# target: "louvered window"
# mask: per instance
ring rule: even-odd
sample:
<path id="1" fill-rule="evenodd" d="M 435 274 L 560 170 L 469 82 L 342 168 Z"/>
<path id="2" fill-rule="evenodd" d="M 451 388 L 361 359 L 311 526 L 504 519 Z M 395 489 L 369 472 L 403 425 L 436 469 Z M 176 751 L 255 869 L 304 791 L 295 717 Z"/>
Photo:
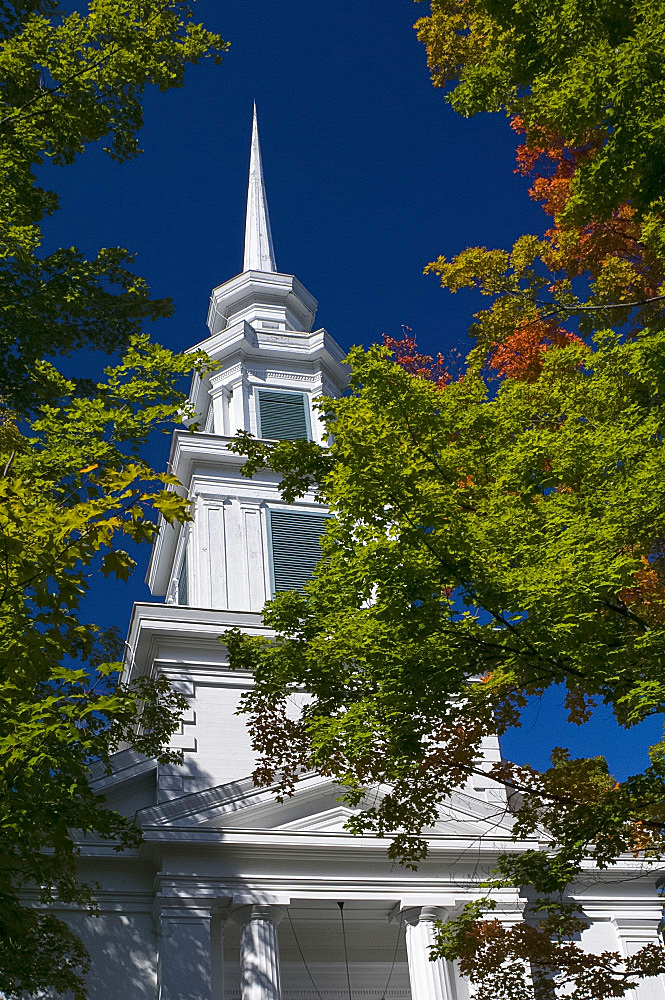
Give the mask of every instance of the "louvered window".
<path id="1" fill-rule="evenodd" d="M 310 437 L 310 425 L 307 399 L 305 393 L 287 392 L 281 392 L 259 389 L 258 394 L 258 433 L 260 438 L 279 440 L 291 440 Z"/>
<path id="2" fill-rule="evenodd" d="M 177 581 L 176 603 L 179 605 L 188 605 L 188 565 L 187 554 L 186 549 L 182 559 Z"/>
<path id="3" fill-rule="evenodd" d="M 278 591 L 293 590 L 302 591 L 305 584 L 311 579 L 315 566 L 321 558 L 320 537 L 325 529 L 327 516 L 303 511 L 285 510 L 273 508 L 269 511 L 272 581 L 273 594 Z"/>

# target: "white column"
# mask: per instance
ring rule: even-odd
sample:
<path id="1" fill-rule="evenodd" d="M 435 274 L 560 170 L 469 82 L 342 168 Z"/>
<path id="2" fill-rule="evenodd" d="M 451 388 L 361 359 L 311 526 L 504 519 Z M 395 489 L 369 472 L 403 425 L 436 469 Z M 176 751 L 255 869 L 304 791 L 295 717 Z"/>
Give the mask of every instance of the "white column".
<path id="1" fill-rule="evenodd" d="M 264 904 L 258 904 L 250 906 L 244 915 L 245 922 L 241 932 L 240 951 L 241 995 L 242 1000 L 281 1000 L 281 983 L 277 926 L 283 915 L 283 909 L 277 906 Z"/>
<path id="2" fill-rule="evenodd" d="M 159 1000 L 212 1000 L 211 941 L 211 916 L 209 907 L 184 907 L 173 906 L 162 910 L 159 920 L 159 961 L 158 968 Z"/>
<path id="3" fill-rule="evenodd" d="M 242 369 L 238 376 L 233 378 L 232 382 L 225 387 L 229 394 L 228 417 L 228 428 L 226 432 L 230 437 L 240 430 L 246 430 L 256 434 L 256 420 L 253 427 L 250 422 L 249 393 L 249 384 Z"/>
<path id="4" fill-rule="evenodd" d="M 429 956 L 429 948 L 434 942 L 434 921 L 445 918 L 446 910 L 433 906 L 407 908 L 404 913 L 409 974 L 412 1000 L 456 1000 L 456 994 L 452 964 L 441 959 L 431 962 Z"/>

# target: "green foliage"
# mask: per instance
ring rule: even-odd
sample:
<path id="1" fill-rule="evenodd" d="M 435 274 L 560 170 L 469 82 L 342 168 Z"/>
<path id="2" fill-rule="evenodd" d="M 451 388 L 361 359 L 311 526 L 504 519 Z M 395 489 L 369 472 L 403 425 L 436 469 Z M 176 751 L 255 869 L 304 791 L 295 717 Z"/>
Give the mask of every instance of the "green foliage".
<path id="1" fill-rule="evenodd" d="M 521 118 L 527 128 L 562 136 L 568 147 L 592 148 L 596 154 L 581 165 L 566 212 L 567 220 L 582 224 L 593 218 L 605 218 L 629 199 L 642 217 L 664 209 L 665 139 L 663 135 L 665 42 L 665 7 L 660 0 L 569 0 L 510 2 L 494 0 L 430 0 L 431 14 L 417 21 L 416 28 L 425 45 L 434 85 L 448 88 L 448 100 L 463 115 L 502 109 Z"/>
<path id="2" fill-rule="evenodd" d="M 278 631 L 278 644 L 233 639 L 254 662 L 258 684 L 248 706 L 275 705 L 301 686 L 313 694 L 301 721 L 315 766 L 334 759 L 336 772 L 348 765 L 350 788 L 385 780 L 393 785 L 390 808 L 400 801 L 404 824 L 430 819 L 429 804 L 473 770 L 481 735 L 514 723 L 524 694 L 538 694 L 557 682 L 568 686 L 571 718 L 586 718 L 578 700 L 600 699 L 612 707 L 621 725 L 630 725 L 664 709 L 665 691 L 658 666 L 665 640 L 659 592 L 639 608 L 628 592 L 649 559 L 649 572 L 661 575 L 656 553 L 665 529 L 662 439 L 665 335 L 658 333 L 623 342 L 607 332 L 591 353 L 575 344 L 547 355 L 544 374 L 536 383 L 507 380 L 494 391 L 473 371 L 442 391 L 393 364 L 381 349 L 351 351 L 355 392 L 347 399 L 325 401 L 328 428 L 335 438 L 321 465 L 320 494 L 335 515 L 322 542 L 326 559 L 305 595 L 281 594 L 267 608 L 266 621 Z M 583 780 L 598 785 L 602 802 L 613 796 L 614 781 L 573 775 L 573 763 L 562 756 L 545 780 L 554 795 L 559 772 L 568 790 Z M 253 445 L 275 469 L 301 461 L 290 441 L 275 446 Z M 610 833 L 603 823 L 587 839 L 602 862 Z M 434 733 L 457 753 L 449 759 L 438 750 Z M 380 806 L 375 821 L 384 831 L 396 828 L 380 820 L 388 806 Z M 653 763 L 654 790 L 660 799 L 659 763 Z M 424 757 L 436 769 L 437 783 L 425 766 L 418 775 Z M 582 797 L 594 807 L 588 786 Z"/>
<path id="3" fill-rule="evenodd" d="M 0 293 L 0 399 L 21 411 L 31 410 L 41 402 L 49 384 L 42 383 L 34 369 L 35 361 L 87 346 L 109 351 L 123 348 L 141 330 L 142 321 L 171 313 L 169 300 L 151 300 L 145 282 L 131 272 L 132 255 L 120 248 L 103 249 L 90 261 L 74 248 L 62 248 L 46 257 L 40 256 L 41 220 L 58 209 L 57 194 L 39 185 L 35 171 L 44 164 L 69 165 L 90 144 L 106 138 L 106 150 L 115 160 L 127 160 L 140 152 L 137 135 L 142 125 L 141 98 L 149 85 L 164 90 L 182 85 L 186 67 L 208 57 L 219 61 L 227 43 L 192 20 L 192 4 L 174 0 L 92 0 L 87 10 L 68 13 L 53 0 L 3 4 L 0 14 Z"/>
<path id="4" fill-rule="evenodd" d="M 68 12 L 55 0 L 0 3 L 0 570 L 0 993 L 9 998 L 68 991 L 84 1000 L 87 956 L 83 945 L 61 920 L 38 906 L 56 900 L 94 909 L 94 891 L 76 878 L 76 841 L 82 834 L 111 841 L 117 849 L 138 843 L 133 823 L 109 809 L 90 791 L 91 766 L 108 770 L 112 753 L 127 746 L 165 761 L 178 757 L 165 749 L 184 703 L 163 681 L 142 680 L 128 688 L 119 679 L 120 634 L 84 621 L 81 605 L 97 572 L 126 581 L 135 563 L 122 544 L 154 541 L 158 514 L 168 523 L 188 518 L 187 505 L 173 476 L 157 474 L 140 455 L 153 431 L 170 431 L 174 420 L 190 415 L 178 383 L 187 372 L 205 369 L 207 358 L 178 356 L 151 344 L 141 332 L 143 321 L 170 314 L 170 300 L 152 300 L 146 282 L 132 271 L 133 257 L 125 248 L 103 248 L 90 260 L 72 246 L 41 254 L 41 223 L 58 208 L 57 194 L 40 186 L 48 171 L 71 164 L 90 144 L 106 139 L 105 151 L 119 162 L 137 155 L 145 88 L 181 87 L 187 66 L 209 57 L 218 63 L 227 44 L 192 20 L 192 5 L 178 0 L 92 0 L 86 8 Z M 102 379 L 65 379 L 50 362 L 86 346 L 124 356 Z"/>
<path id="5" fill-rule="evenodd" d="M 409 374 L 381 348 L 351 350 L 352 394 L 321 402 L 332 444 L 325 452 L 312 442 L 248 443 L 250 474 L 263 463 L 284 474 L 290 500 L 316 476 L 319 497 L 334 513 L 323 540 L 324 559 L 304 594 L 280 594 L 265 608 L 265 623 L 277 633 L 274 642 L 229 632 L 226 637 L 233 665 L 254 670 L 256 685 L 243 701 L 261 757 L 256 778 L 290 793 L 302 766 L 334 776 L 359 812 L 350 828 L 391 837 L 390 856 L 416 866 L 428 850 L 422 831 L 432 825 L 446 796 L 482 768 L 482 738 L 517 724 L 525 700 L 556 684 L 565 685 L 570 720 L 582 723 L 598 701 L 610 706 L 619 724 L 626 727 L 664 710 L 665 593 L 661 552 L 665 529 L 665 452 L 665 332 L 656 328 L 626 340 L 605 329 L 589 348 L 577 342 L 544 353 L 541 374 L 533 380 L 488 381 L 476 365 L 444 387 Z M 550 769 L 541 773 L 503 761 L 489 772 L 513 794 L 518 839 L 547 827 L 551 850 L 501 860 L 497 877 L 501 884 L 533 884 L 544 900 L 561 893 L 588 856 L 603 868 L 625 852 L 661 853 L 665 807 L 662 752 L 656 748 L 649 768 L 618 785 L 602 758 L 578 761 L 558 750 Z M 303 688 L 311 694 L 298 720 L 287 715 L 288 698 Z M 390 789 L 380 801 L 367 805 L 367 790 L 379 786 Z"/>
<path id="6" fill-rule="evenodd" d="M 68 355 L 78 349 L 91 346 L 108 353 L 125 347 L 131 338 L 139 333 L 143 322 L 171 314 L 171 301 L 151 299 L 147 284 L 129 269 L 134 257 L 120 248 L 100 250 L 95 259 L 87 260 L 74 248 L 64 248 L 42 259 L 36 254 L 26 257 L 0 260 L 0 399 L 5 407 L 10 407 L 20 413 L 33 412 L 59 388 L 43 377 L 38 363 L 45 357 Z M 78 378 L 76 392 L 90 392 L 93 388 L 90 382 Z"/>
<path id="7" fill-rule="evenodd" d="M 10 23 L 5 22 L 0 53 L 2 161 L 6 187 L 4 193 L 11 211 L 3 215 L 1 240 L 2 256 L 29 254 L 40 244 L 39 221 L 58 205 L 55 194 L 35 186 L 33 170 L 46 159 L 64 165 L 72 163 L 88 144 L 108 137 L 107 152 L 115 159 L 123 161 L 139 153 L 137 134 L 143 122 L 140 99 L 149 84 L 164 90 L 182 85 L 186 66 L 209 56 L 218 60 L 227 46 L 218 37 L 192 21 L 191 5 L 180 0 L 142 3 L 131 0 L 92 0 L 85 12 L 67 13 L 52 1 L 8 8 L 14 15 Z"/>
<path id="8" fill-rule="evenodd" d="M 125 580 L 135 563 L 121 546 L 123 538 L 136 542 L 152 541 L 158 531 L 153 512 L 158 511 L 169 521 L 187 519 L 187 505 L 171 475 L 155 473 L 138 455 L 154 430 L 167 430 L 187 406 L 176 383 L 195 366 L 202 371 L 207 359 L 174 355 L 141 337 L 134 340 L 121 364 L 109 369 L 92 397 L 75 397 L 74 385 L 43 365 L 43 377 L 54 384 L 54 394 L 68 401 L 61 405 L 45 405 L 25 435 L 8 422 L 0 428 L 0 839 L 0 989 L 6 997 L 37 995 L 47 987 L 84 997 L 85 949 L 62 921 L 22 903 L 26 890 L 44 904 L 53 900 L 94 906 L 92 887 L 77 881 L 74 831 L 112 841 L 116 847 L 137 845 L 138 833 L 129 820 L 109 809 L 90 791 L 91 766 L 109 768 L 111 755 L 125 745 L 165 761 L 179 757 L 165 748 L 184 704 L 164 680 L 142 680 L 127 688 L 119 680 L 120 637 L 115 629 L 105 630 L 83 621 L 80 608 L 98 570 Z"/>
<path id="9" fill-rule="evenodd" d="M 543 236 L 522 235 L 509 250 L 473 247 L 427 266 L 450 292 L 473 288 L 490 300 L 471 325 L 472 348 L 462 369 L 451 373 L 420 354 L 413 338 L 391 342 L 399 366 L 385 349 L 353 350 L 351 397 L 321 402 L 332 444 L 325 452 L 312 443 L 265 445 L 245 437 L 235 448 L 248 456 L 247 475 L 266 464 L 283 477 L 283 495 L 290 501 L 313 486 L 331 512 L 317 575 L 303 595 L 279 594 L 264 613 L 275 640 L 226 635 L 232 663 L 255 672 L 256 686 L 243 702 L 260 756 L 256 779 L 290 793 L 302 766 L 333 776 L 358 812 L 348 827 L 391 837 L 390 856 L 415 867 L 427 853 L 425 836 L 446 796 L 482 770 L 482 738 L 519 724 L 524 704 L 553 685 L 564 686 L 569 721 L 582 724 L 602 701 L 624 728 L 665 711 L 661 664 L 665 646 L 665 506 L 662 486 L 665 370 L 664 185 L 665 8 L 661 1 L 430 0 L 431 13 L 417 22 L 434 82 L 462 115 L 504 110 L 525 142 L 517 149 L 518 172 L 535 177 L 530 193 L 553 219 Z M 647 769 L 618 784 L 602 758 L 576 760 L 560 748 L 544 772 L 502 760 L 488 771 L 508 792 L 516 839 L 547 836 L 549 849 L 502 856 L 489 889 L 531 886 L 529 918 L 511 928 L 487 918 L 488 896 L 440 929 L 435 953 L 458 959 L 483 1000 L 551 998 L 558 989 L 582 1000 L 624 995 L 639 978 L 665 970 L 662 953 L 650 945 L 625 960 L 615 953 L 584 954 L 575 942 L 585 923 L 564 894 L 589 857 L 602 869 L 624 854 L 663 856 L 665 740 L 653 747 Z M 311 694 L 298 719 L 287 713 L 288 698 L 303 688 Z"/>

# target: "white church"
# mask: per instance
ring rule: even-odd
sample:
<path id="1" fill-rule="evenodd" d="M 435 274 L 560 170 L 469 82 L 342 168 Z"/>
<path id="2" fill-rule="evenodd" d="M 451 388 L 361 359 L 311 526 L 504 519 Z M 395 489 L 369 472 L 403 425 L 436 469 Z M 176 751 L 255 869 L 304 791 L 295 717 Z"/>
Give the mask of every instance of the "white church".
<path id="1" fill-rule="evenodd" d="M 164 674 L 190 703 L 173 744 L 183 751 L 184 766 L 163 766 L 130 750 L 116 754 L 112 776 L 100 776 L 93 785 L 111 807 L 135 818 L 144 838 L 140 848 L 117 853 L 110 844 L 87 839 L 81 845 L 81 876 L 98 882 L 99 916 L 66 912 L 92 956 L 89 1000 L 468 1000 L 473 994 L 453 963 L 428 961 L 434 923 L 483 893 L 478 887 L 499 854 L 544 846 L 536 840 L 514 843 L 504 791 L 478 777 L 450 799 L 429 835 L 430 855 L 415 873 L 388 861 L 386 840 L 354 837 L 344 828 L 350 811 L 339 803 L 335 785 L 313 773 L 302 778 L 293 797 L 279 805 L 271 790 L 253 786 L 254 755 L 244 718 L 235 714 L 240 696 L 253 679 L 231 669 L 218 636 L 231 626 L 255 635 L 266 634 L 261 610 L 276 590 L 302 587 L 318 558 L 318 540 L 325 514 L 312 497 L 284 504 L 274 474 L 262 471 L 249 481 L 240 474 L 243 459 L 226 448 L 241 428 L 262 439 L 323 437 L 312 399 L 342 393 L 347 376 L 341 348 L 325 329 L 315 327 L 316 300 L 296 277 L 276 270 L 255 115 L 252 136 L 243 271 L 212 290 L 208 318 L 209 336 L 198 346 L 221 364 L 192 390 L 203 431 L 175 430 L 169 463 L 190 496 L 194 521 L 175 529 L 163 526 L 153 552 L 147 577 L 155 602 L 134 605 L 127 645 L 125 677 Z M 592 951 L 616 950 L 626 955 L 658 939 L 662 905 L 656 890 L 657 873 L 629 858 L 608 872 L 592 870 L 575 891 L 591 924 L 581 942 Z M 526 900 L 516 891 L 503 891 L 497 914 L 506 923 L 521 921 Z M 632 1000 L 665 1000 L 665 977 L 641 982 Z M 487 740 L 486 761 L 498 759 L 498 742 Z"/>

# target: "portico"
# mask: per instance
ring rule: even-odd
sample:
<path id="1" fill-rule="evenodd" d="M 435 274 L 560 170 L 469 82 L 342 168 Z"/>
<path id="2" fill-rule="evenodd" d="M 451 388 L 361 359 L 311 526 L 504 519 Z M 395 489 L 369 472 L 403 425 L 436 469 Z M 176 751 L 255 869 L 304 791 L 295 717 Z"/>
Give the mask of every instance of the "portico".
<path id="1" fill-rule="evenodd" d="M 384 1000 L 466 1000 L 469 994 L 465 982 L 457 980 L 451 963 L 429 961 L 428 951 L 431 940 L 431 922 L 438 911 L 435 907 L 408 907 L 407 911 L 379 900 L 352 900 L 344 903 L 344 926 L 338 902 L 325 899 L 292 899 L 288 902 L 241 904 L 218 914 L 214 903 L 204 912 L 192 906 L 187 917 L 178 908 L 166 908 L 161 921 L 161 933 L 173 957 L 190 941 L 200 953 L 199 962 L 162 964 L 160 972 L 160 996 L 175 1000 L 201 996 L 215 1000 L 336 1000 Z M 210 940 L 210 955 L 207 960 L 201 943 Z M 179 943 L 174 932 L 176 925 L 183 934 Z"/>

